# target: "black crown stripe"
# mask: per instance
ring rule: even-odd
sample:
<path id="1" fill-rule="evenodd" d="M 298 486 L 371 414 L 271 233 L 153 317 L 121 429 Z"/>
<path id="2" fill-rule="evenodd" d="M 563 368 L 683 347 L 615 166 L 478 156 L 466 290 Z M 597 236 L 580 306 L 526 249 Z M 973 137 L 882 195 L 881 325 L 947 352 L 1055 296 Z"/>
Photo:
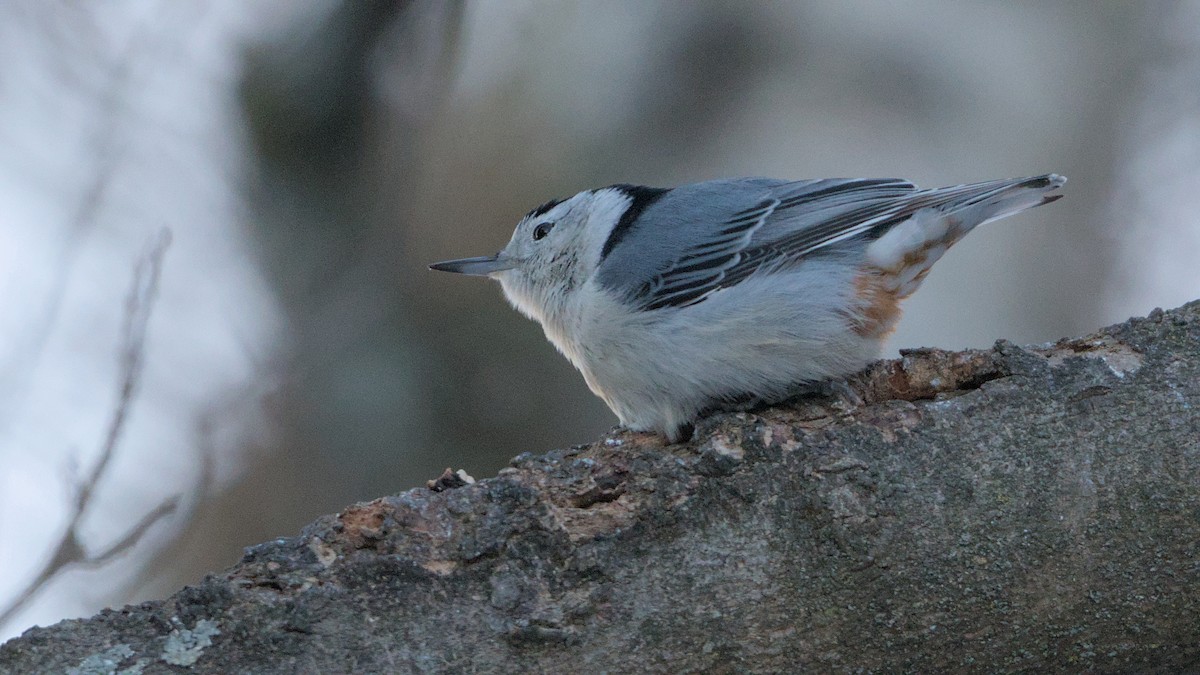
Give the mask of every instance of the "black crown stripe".
<path id="1" fill-rule="evenodd" d="M 600 260 L 603 261 L 614 248 L 630 233 L 634 223 L 645 210 L 669 191 L 669 189 L 625 184 L 616 184 L 603 189 L 612 189 L 617 190 L 629 197 L 631 201 L 629 206 L 623 214 L 605 242 L 601 252 Z"/>
<path id="2" fill-rule="evenodd" d="M 525 217 L 528 218 L 535 218 L 543 215 L 556 206 L 564 201 L 563 199 L 553 199 L 548 201 L 527 213 Z"/>

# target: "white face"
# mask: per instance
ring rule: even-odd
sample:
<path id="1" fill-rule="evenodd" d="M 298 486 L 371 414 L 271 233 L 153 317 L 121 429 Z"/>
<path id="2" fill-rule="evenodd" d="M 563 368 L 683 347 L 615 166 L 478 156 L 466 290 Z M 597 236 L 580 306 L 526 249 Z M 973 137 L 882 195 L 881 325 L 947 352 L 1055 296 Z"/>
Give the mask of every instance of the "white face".
<path id="1" fill-rule="evenodd" d="M 512 269 L 496 272 L 493 276 L 501 282 L 506 296 L 522 313 L 543 323 L 554 315 L 591 276 L 599 262 L 599 255 L 605 241 L 629 203 L 629 198 L 615 190 L 602 189 L 597 191 L 585 191 L 559 203 L 535 209 L 518 224 L 508 245 L 500 252 L 499 257 L 513 263 Z"/>

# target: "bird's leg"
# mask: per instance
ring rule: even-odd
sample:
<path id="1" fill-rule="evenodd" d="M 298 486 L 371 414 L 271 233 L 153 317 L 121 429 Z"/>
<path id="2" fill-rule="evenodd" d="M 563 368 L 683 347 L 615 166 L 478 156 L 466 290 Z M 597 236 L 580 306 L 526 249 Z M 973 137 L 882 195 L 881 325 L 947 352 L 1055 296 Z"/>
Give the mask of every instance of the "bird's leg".
<path id="1" fill-rule="evenodd" d="M 667 439 L 669 443 L 686 443 L 691 440 L 695 432 L 695 425 L 692 423 L 685 423 L 677 428 L 673 433 L 667 434 Z"/>
<path id="2" fill-rule="evenodd" d="M 815 382 L 804 383 L 792 389 L 789 393 L 788 400 L 805 397 L 827 398 L 833 399 L 835 404 L 841 403 L 841 407 L 850 409 L 860 407 L 866 403 L 845 378 L 832 378 Z"/>
<path id="3" fill-rule="evenodd" d="M 706 416 L 720 412 L 751 412 L 766 407 L 779 400 L 748 393 L 740 395 L 725 397 L 714 403 L 702 412 L 700 416 Z"/>

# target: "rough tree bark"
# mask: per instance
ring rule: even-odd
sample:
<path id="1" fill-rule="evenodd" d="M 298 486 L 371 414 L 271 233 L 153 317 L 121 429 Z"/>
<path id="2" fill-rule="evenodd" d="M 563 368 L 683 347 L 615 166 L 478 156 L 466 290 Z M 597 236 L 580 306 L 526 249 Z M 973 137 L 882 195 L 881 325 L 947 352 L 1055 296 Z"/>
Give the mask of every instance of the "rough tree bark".
<path id="1" fill-rule="evenodd" d="M 298 535 L 250 548 L 239 564 L 169 598 L 31 630 L 0 648 L 0 672 L 343 672 L 856 671 L 1197 670 L 1200 666 L 1200 314 L 1199 302 L 1052 345 L 1025 349 L 1002 341 L 992 349 L 957 353 L 921 349 L 875 365 L 852 383 L 863 401 L 804 400 L 754 414 L 722 414 L 702 422 L 692 442 L 671 447 L 646 436 L 618 432 L 590 445 L 519 457 L 497 477 L 456 488 L 453 480 L 354 506 L 315 522 Z"/>

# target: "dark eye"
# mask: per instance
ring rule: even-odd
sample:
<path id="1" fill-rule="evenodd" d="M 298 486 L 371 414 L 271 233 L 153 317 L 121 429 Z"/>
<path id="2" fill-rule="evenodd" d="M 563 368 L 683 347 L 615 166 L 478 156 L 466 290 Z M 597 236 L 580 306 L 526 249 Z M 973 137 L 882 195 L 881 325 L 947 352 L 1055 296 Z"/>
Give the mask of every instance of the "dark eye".
<path id="1" fill-rule="evenodd" d="M 555 223 L 551 222 L 544 222 L 537 225 L 534 229 L 532 235 L 533 239 L 536 241 L 543 239 L 551 230 L 554 227 Z"/>

